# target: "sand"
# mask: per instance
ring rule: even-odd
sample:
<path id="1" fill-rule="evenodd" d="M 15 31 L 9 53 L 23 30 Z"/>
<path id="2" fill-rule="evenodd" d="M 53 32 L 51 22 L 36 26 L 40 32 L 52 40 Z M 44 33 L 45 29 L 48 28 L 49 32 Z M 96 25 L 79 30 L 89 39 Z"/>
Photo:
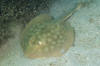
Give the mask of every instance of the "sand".
<path id="1" fill-rule="evenodd" d="M 0 66 L 99 66 L 100 64 L 100 35 L 99 36 L 100 32 L 100 0 L 95 0 L 94 2 L 82 8 L 75 13 L 68 21 L 70 21 L 71 25 L 74 27 L 75 31 L 75 39 L 74 46 L 69 49 L 64 56 L 56 58 L 54 57 L 46 59 L 30 59 L 26 58 L 23 56 L 23 52 L 20 45 L 20 35 L 21 29 L 20 31 L 21 26 L 20 25 L 15 27 L 13 27 L 13 29 L 15 33 L 15 37 L 11 39 L 10 38 L 6 45 L 1 48 L 0 53 Z M 51 7 L 51 14 L 51 15 L 55 16 L 52 13 L 53 12 Z M 63 9 L 65 9 L 66 5 L 66 3 L 64 7 Z M 58 16 L 61 14 L 57 13 L 60 14 L 56 16 Z M 65 1 L 63 0 L 62 0 L 63 2 Z"/>

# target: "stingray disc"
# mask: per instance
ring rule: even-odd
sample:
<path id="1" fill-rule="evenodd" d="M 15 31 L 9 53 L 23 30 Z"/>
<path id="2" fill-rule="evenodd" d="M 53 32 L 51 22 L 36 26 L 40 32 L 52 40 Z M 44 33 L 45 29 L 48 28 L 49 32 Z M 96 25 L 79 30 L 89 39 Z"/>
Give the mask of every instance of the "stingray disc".
<path id="1" fill-rule="evenodd" d="M 56 57 L 61 56 L 72 46 L 74 39 L 74 31 L 70 24 L 68 23 L 70 22 L 61 23 L 62 20 L 52 20 L 51 17 L 46 14 L 41 14 L 43 15 L 40 15 L 35 18 L 27 25 L 22 34 L 21 39 L 21 43 L 24 53 L 24 55 L 30 58 L 38 58 L 47 57 L 45 58 L 52 57 Z"/>

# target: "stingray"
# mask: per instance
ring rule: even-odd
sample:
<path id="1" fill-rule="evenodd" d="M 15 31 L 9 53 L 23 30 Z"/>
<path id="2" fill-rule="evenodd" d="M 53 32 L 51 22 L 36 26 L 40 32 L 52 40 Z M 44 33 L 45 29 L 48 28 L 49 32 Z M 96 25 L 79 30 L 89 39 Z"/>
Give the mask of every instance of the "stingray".
<path id="1" fill-rule="evenodd" d="M 66 16 L 60 19 L 54 19 L 50 16 L 47 14 L 41 14 L 30 21 L 28 25 L 27 23 L 27 25 L 23 31 L 21 35 L 21 45 L 25 56 L 29 58 L 43 58 L 54 57 L 58 57 L 64 55 L 69 48 L 72 47 L 74 40 L 75 36 L 74 38 L 74 28 L 69 24 L 71 23 L 65 21 L 68 20 L 80 7 L 80 5 L 77 6 L 77 7 Z"/>

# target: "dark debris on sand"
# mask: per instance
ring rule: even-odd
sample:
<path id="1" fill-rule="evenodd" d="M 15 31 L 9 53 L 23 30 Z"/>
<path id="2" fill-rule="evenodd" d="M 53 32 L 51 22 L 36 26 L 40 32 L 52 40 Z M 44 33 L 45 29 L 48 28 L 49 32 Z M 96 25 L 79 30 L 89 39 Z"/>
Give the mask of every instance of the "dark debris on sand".
<path id="1" fill-rule="evenodd" d="M 38 15 L 41 11 L 48 12 L 50 4 L 52 3 L 52 0 L 0 0 L 0 46 L 5 43 L 8 39 L 9 38 L 12 36 L 10 28 L 10 24 L 13 24 L 11 23 L 18 25 L 18 24 L 22 24 L 22 25 L 24 28 L 26 24 L 34 17 Z"/>

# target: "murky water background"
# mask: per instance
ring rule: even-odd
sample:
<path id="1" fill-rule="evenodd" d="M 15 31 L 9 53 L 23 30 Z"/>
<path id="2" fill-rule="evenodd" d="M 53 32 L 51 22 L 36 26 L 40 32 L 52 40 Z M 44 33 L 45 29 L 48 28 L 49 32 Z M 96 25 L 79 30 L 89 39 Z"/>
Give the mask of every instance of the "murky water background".
<path id="1" fill-rule="evenodd" d="M 65 55 L 61 57 L 55 58 L 54 57 L 46 59 L 28 59 L 23 56 L 22 47 L 21 49 L 20 42 L 20 35 L 23 28 L 24 27 L 20 24 L 11 24 L 14 25 L 10 27 L 14 36 L 14 37 L 8 39 L 8 40 L 0 49 L 0 66 L 99 66 L 100 64 L 100 34 L 99 36 L 100 32 L 100 1 L 98 0 L 93 1 L 89 3 L 88 2 L 91 0 L 76 0 L 78 1 L 73 0 L 60 0 L 62 1 L 58 1 L 53 4 L 52 5 L 49 9 L 49 14 L 55 18 L 59 18 L 65 14 L 64 12 L 68 13 L 71 9 L 70 8 L 72 8 L 79 2 L 84 2 L 88 4 L 86 4 L 79 10 L 68 20 L 74 28 L 75 30 L 75 40 L 74 45 L 76 46 L 71 47 Z M 73 4 L 66 4 L 67 1 L 68 1 Z M 40 11 L 43 13 L 44 13 L 44 11 Z M 70 7 L 69 9 L 69 5 Z"/>

